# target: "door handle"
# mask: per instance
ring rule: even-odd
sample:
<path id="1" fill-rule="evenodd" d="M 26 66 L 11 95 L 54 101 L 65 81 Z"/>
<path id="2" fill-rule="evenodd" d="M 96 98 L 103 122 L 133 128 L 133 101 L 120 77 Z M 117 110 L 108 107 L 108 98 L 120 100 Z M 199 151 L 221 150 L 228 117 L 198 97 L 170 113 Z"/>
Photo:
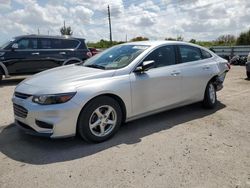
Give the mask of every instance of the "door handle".
<path id="1" fill-rule="evenodd" d="M 181 72 L 179 71 L 174 71 L 170 74 L 173 76 L 177 76 L 181 74 Z"/>
<path id="2" fill-rule="evenodd" d="M 31 54 L 33 55 L 39 55 L 39 52 L 35 52 L 33 53 Z"/>
<path id="3" fill-rule="evenodd" d="M 64 55 L 67 53 L 65 52 L 59 52 L 59 54 Z"/>

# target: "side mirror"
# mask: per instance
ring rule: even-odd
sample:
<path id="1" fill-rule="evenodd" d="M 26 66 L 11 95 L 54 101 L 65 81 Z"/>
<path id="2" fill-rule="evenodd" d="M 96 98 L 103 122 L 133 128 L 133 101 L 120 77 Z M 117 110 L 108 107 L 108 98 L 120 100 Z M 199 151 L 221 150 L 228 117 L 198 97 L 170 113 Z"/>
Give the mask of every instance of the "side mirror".
<path id="1" fill-rule="evenodd" d="M 12 50 L 18 49 L 18 43 L 14 43 L 11 48 L 12 48 Z"/>
<path id="2" fill-rule="evenodd" d="M 155 61 L 153 60 L 149 60 L 151 61 L 145 61 L 141 64 L 143 65 L 137 67 L 134 72 L 138 72 L 141 73 L 147 71 L 152 68 L 154 68 L 155 64 Z"/>

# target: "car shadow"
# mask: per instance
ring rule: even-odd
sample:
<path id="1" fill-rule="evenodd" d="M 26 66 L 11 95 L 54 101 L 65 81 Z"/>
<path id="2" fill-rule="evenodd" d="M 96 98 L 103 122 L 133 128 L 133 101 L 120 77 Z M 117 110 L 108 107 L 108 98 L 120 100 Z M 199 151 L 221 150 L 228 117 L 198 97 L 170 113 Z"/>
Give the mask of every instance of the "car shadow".
<path id="1" fill-rule="evenodd" d="M 1 81 L 0 82 L 0 88 L 6 86 L 14 86 L 18 84 L 26 78 L 21 77 L 23 78 L 17 78 L 9 79 L 5 79 Z"/>
<path id="2" fill-rule="evenodd" d="M 191 105 L 164 112 L 124 124 L 113 138 L 105 142 L 97 144 L 89 144 L 85 142 L 80 138 L 76 137 L 65 139 L 51 139 L 32 136 L 23 133 L 17 126 L 13 124 L 3 127 L 0 131 L 0 152 L 1 152 L 8 157 L 14 160 L 26 163 L 39 165 L 48 164 L 59 162 L 68 161 L 92 155 L 104 150 L 114 147 L 119 147 L 120 144 L 135 144 L 140 142 L 143 137 L 165 130 L 169 129 L 180 124 L 204 117 L 214 113 L 226 107 L 225 105 L 219 102 L 217 108 L 210 110 L 202 109 L 200 103 L 198 103 Z"/>

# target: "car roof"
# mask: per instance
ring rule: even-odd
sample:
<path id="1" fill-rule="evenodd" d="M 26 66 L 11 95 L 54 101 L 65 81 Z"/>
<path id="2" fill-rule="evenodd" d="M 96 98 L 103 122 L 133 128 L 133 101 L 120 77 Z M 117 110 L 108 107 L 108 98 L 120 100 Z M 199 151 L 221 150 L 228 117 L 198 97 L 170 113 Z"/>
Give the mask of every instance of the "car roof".
<path id="1" fill-rule="evenodd" d="M 179 44 L 180 45 L 187 45 L 197 47 L 202 49 L 209 50 L 206 48 L 192 43 L 180 41 L 164 40 L 152 40 L 147 41 L 140 41 L 125 43 L 121 45 L 147 45 L 151 47 L 157 47 L 157 46 L 170 44 L 175 45 L 173 44 L 177 45 Z"/>
<path id="2" fill-rule="evenodd" d="M 14 37 L 16 38 L 16 39 L 28 37 L 31 38 L 44 38 L 59 39 L 71 39 L 86 40 L 83 38 L 77 38 L 66 35 L 57 36 L 49 35 L 40 35 L 32 34 L 30 35 L 22 35 Z"/>
<path id="3" fill-rule="evenodd" d="M 132 45 L 143 45 L 156 46 L 166 44 L 191 44 L 189 43 L 188 43 L 180 41 L 175 41 L 159 40 L 151 40 L 147 41 L 143 41 L 131 42 L 125 44 Z"/>

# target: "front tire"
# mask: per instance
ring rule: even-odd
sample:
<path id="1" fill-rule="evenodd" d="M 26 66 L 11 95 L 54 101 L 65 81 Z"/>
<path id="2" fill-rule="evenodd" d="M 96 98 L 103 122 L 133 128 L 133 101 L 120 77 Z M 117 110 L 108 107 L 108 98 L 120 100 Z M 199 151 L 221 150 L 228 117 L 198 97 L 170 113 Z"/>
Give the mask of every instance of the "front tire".
<path id="1" fill-rule="evenodd" d="M 247 78 L 250 79 L 250 72 L 247 71 Z"/>
<path id="2" fill-rule="evenodd" d="M 3 77 L 4 76 L 0 74 L 0 83 L 2 81 Z"/>
<path id="3" fill-rule="evenodd" d="M 89 142 L 102 142 L 112 137 L 118 130 L 121 124 L 122 120 L 122 112 L 120 107 L 117 101 L 110 97 L 106 96 L 102 96 L 92 100 L 84 107 L 79 116 L 77 126 L 77 130 L 81 137 L 85 140 Z"/>
<path id="4" fill-rule="evenodd" d="M 203 101 L 203 105 L 205 108 L 212 109 L 216 107 L 217 103 L 217 99 L 216 90 L 214 84 L 211 82 L 209 82 L 206 88 Z"/>

